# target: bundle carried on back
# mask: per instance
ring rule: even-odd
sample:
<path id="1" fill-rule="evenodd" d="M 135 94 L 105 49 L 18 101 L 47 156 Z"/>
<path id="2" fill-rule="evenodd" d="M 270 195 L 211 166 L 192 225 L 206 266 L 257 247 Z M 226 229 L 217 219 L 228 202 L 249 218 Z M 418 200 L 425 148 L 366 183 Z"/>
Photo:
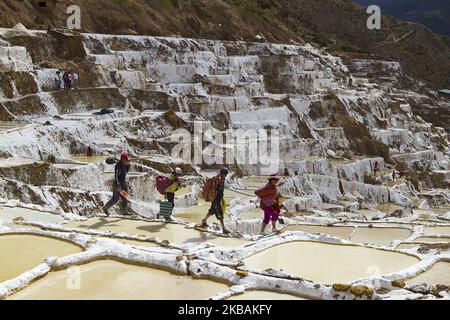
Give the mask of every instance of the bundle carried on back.
<path id="1" fill-rule="evenodd" d="M 217 187 L 219 183 L 219 178 L 216 176 L 207 180 L 203 187 L 202 191 L 203 195 L 203 199 L 207 202 L 212 202 L 215 198 L 217 194 Z"/>
<path id="2" fill-rule="evenodd" d="M 261 201 L 265 206 L 269 207 L 275 204 L 277 201 L 278 194 L 275 186 L 271 184 L 267 184 L 267 185 L 255 191 L 255 194 Z"/>
<path id="3" fill-rule="evenodd" d="M 166 189 L 174 182 L 165 176 L 161 175 L 156 178 L 156 183 L 155 183 L 157 191 L 162 195 L 166 195 Z"/>

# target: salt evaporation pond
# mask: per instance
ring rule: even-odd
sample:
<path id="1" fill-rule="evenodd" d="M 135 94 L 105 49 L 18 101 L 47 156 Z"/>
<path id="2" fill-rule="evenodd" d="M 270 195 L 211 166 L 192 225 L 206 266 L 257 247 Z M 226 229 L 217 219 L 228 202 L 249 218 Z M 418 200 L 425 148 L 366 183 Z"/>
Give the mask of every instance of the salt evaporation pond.
<path id="1" fill-rule="evenodd" d="M 187 208 L 188 209 L 182 209 L 181 211 L 174 213 L 173 217 L 179 219 L 180 219 L 197 224 L 201 222 L 208 212 L 211 206 L 211 204 L 207 203 L 200 203 L 199 205 Z M 225 222 L 229 220 L 228 216 L 225 212 L 224 218 Z M 210 221 L 210 222 L 216 218 L 212 217 L 211 216 Z"/>
<path id="2" fill-rule="evenodd" d="M 24 208 L 16 207 L 8 207 L 2 206 L 0 209 L 0 221 L 12 221 L 16 218 L 21 217 L 28 221 L 34 222 L 49 223 L 59 223 L 65 220 L 61 216 L 47 212 L 43 212 L 41 211 Z"/>
<path id="3" fill-rule="evenodd" d="M 114 233 L 124 232 L 123 233 L 143 235 L 158 238 L 161 240 L 167 240 L 172 243 L 197 243 L 206 242 L 222 246 L 228 246 L 233 247 L 243 245 L 249 242 L 244 240 L 230 237 L 219 237 L 209 233 L 198 231 L 194 229 L 187 228 L 183 225 L 177 224 L 168 224 L 161 222 L 151 222 L 136 220 L 105 218 L 99 217 L 101 218 L 92 218 L 82 222 L 76 221 L 69 223 L 67 226 L 79 228 L 84 228 L 102 231 L 110 231 Z"/>
<path id="4" fill-rule="evenodd" d="M 351 239 L 352 242 L 359 243 L 365 243 L 384 246 L 388 246 L 393 240 L 405 240 L 411 235 L 411 231 L 409 229 L 397 228 L 376 228 L 358 227 Z"/>
<path id="5" fill-rule="evenodd" d="M 353 227 L 332 227 L 324 226 L 304 225 L 295 225 L 287 227 L 286 231 L 301 231 L 309 233 L 320 233 L 333 236 L 339 237 L 344 239 L 348 239 L 352 233 L 354 229 Z"/>
<path id="6" fill-rule="evenodd" d="M 0 282 L 17 277 L 24 272 L 32 269 L 39 265 L 48 257 L 61 257 L 81 252 L 83 248 L 65 241 L 47 237 L 25 234 L 8 234 L 6 235 L 0 235 Z"/>
<path id="7" fill-rule="evenodd" d="M 430 235 L 440 235 L 449 234 L 450 236 L 450 226 L 438 226 L 436 227 L 425 227 L 424 229 L 424 233 Z"/>
<path id="8" fill-rule="evenodd" d="M 427 237 L 419 237 L 414 240 L 414 242 L 420 242 L 437 243 L 446 242 L 450 242 L 450 237 L 441 237 L 437 238 Z"/>
<path id="9" fill-rule="evenodd" d="M 446 262 L 438 262 L 430 269 L 421 274 L 414 278 L 405 281 L 409 285 L 425 283 L 429 285 L 435 285 L 440 284 L 450 286 L 450 263 Z"/>
<path id="10" fill-rule="evenodd" d="M 296 241 L 272 247 L 247 258 L 243 261 L 252 269 L 263 270 L 271 268 L 276 270 L 280 269 L 300 277 L 322 283 L 332 284 L 335 283 L 345 283 L 362 278 L 370 278 L 373 274 L 375 269 L 378 274 L 383 275 L 398 271 L 411 266 L 419 261 L 417 258 L 404 254 L 357 246 L 337 245 L 313 242 L 304 242 Z"/>
<path id="11" fill-rule="evenodd" d="M 11 299 L 24 300 L 54 300 L 111 300 L 115 299 L 126 300 L 130 299 L 143 300 L 200 300 L 207 299 L 218 293 L 228 291 L 229 287 L 225 284 L 206 280 L 194 279 L 187 276 L 178 276 L 167 271 L 139 266 L 108 260 L 101 260 L 77 267 L 81 273 L 79 289 L 74 285 L 70 287 L 72 274 L 69 269 L 50 273 L 45 277 L 33 283 L 25 289 L 12 296 Z"/>
<path id="12" fill-rule="evenodd" d="M 266 291 L 253 290 L 251 291 L 247 291 L 242 294 L 232 296 L 226 300 L 306 300 L 305 298 L 299 297 L 292 295 L 274 292 Z"/>
<path id="13" fill-rule="evenodd" d="M 99 163 L 107 159 L 109 157 L 105 156 L 71 156 L 70 159 L 76 161 L 84 163 Z"/>
<path id="14" fill-rule="evenodd" d="M 36 163 L 42 163 L 44 162 L 33 159 L 29 158 L 14 157 L 11 157 L 9 158 L 1 159 L 0 162 L 0 167 L 3 168 L 7 168 L 20 166 L 33 164 Z"/>
<path id="15" fill-rule="evenodd" d="M 10 121 L 0 121 L 0 133 L 9 131 L 15 129 L 19 129 L 24 127 L 29 123 L 24 122 Z"/>
<path id="16" fill-rule="evenodd" d="M 400 210 L 404 209 L 403 207 L 392 203 L 387 203 L 385 204 L 381 204 L 377 206 L 377 209 L 380 211 L 384 212 L 388 214 L 390 214 L 398 210 Z"/>

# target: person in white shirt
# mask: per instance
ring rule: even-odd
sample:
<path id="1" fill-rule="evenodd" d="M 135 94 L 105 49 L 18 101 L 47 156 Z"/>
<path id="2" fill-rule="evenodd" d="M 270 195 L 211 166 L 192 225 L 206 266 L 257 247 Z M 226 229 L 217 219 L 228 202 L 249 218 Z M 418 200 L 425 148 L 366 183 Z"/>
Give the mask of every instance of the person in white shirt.
<path id="1" fill-rule="evenodd" d="M 79 78 L 78 73 L 74 72 L 72 73 L 73 75 L 73 87 L 74 89 L 78 89 L 78 82 Z"/>

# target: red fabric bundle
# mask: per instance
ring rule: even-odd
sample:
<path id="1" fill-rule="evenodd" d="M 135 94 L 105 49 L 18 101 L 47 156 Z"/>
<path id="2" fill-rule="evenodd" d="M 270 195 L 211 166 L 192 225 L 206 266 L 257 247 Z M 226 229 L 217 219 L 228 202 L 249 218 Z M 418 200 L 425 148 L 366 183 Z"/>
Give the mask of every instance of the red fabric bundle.
<path id="1" fill-rule="evenodd" d="M 276 203 L 277 197 L 277 191 L 276 186 L 270 183 L 269 183 L 265 186 L 255 191 L 255 195 L 259 198 L 260 198 L 262 203 L 266 206 L 269 207 L 273 205 Z"/>

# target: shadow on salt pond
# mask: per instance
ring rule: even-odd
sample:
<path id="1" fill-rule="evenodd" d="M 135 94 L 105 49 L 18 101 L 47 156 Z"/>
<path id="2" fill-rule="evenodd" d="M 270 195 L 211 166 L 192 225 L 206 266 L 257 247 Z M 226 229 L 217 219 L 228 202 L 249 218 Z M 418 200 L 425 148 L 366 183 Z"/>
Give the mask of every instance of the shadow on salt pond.
<path id="1" fill-rule="evenodd" d="M 411 230 L 404 228 L 378 228 L 358 227 L 354 233 L 355 228 L 351 226 L 328 226 L 306 225 L 292 225 L 287 227 L 286 231 L 299 231 L 311 233 L 319 233 L 327 235 L 334 236 L 356 243 L 365 243 L 377 245 L 387 246 L 394 240 L 404 240 L 411 235 Z"/>
<path id="2" fill-rule="evenodd" d="M 243 245 L 249 242 L 244 240 L 230 237 L 219 237 L 209 233 L 201 232 L 197 230 L 187 228 L 183 225 L 175 224 L 166 224 L 162 222 L 151 222 L 139 220 L 117 219 L 110 218 L 96 217 L 83 222 L 72 221 L 68 225 L 69 227 L 82 228 L 104 231 L 110 231 L 114 233 L 125 233 L 143 235 L 158 238 L 162 240 L 167 240 L 172 243 L 198 243 L 205 242 L 222 246 L 228 246 L 233 247 Z"/>

